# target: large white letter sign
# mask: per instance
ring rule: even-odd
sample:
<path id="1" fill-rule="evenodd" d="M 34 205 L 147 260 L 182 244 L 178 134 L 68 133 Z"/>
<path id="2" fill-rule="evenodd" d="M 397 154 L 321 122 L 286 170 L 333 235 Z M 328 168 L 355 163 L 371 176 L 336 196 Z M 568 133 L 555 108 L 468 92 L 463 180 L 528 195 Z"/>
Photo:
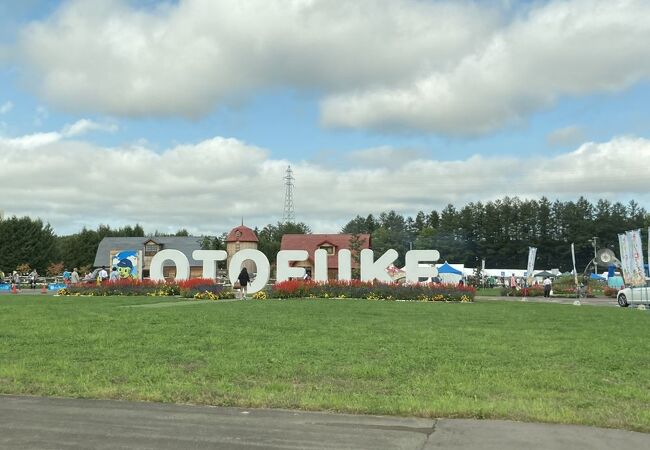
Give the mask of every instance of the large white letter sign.
<path id="1" fill-rule="evenodd" d="M 173 249 L 165 249 L 156 253 L 152 258 L 150 265 L 150 279 L 154 281 L 163 281 L 165 280 L 163 272 L 163 263 L 167 260 L 174 262 L 176 269 L 176 280 L 180 280 L 189 279 L 190 271 L 190 265 L 188 259 L 181 251 Z"/>
<path id="2" fill-rule="evenodd" d="M 434 262 L 438 260 L 440 256 L 438 250 L 411 250 L 406 253 L 405 263 L 406 279 L 409 282 L 417 282 L 420 277 L 430 278 L 438 276 L 438 272 L 434 265 L 432 266 L 420 267 L 419 262 Z"/>
<path id="3" fill-rule="evenodd" d="M 314 281 L 328 281 L 328 255 L 326 250 L 322 249 L 315 250 L 314 263 Z M 341 249 L 338 253 L 338 280 L 348 281 L 351 280 L 351 252 L 347 249 Z"/>
<path id="4" fill-rule="evenodd" d="M 374 252 L 368 248 L 361 250 L 360 258 L 361 266 L 360 275 L 361 281 L 372 281 L 376 279 L 385 282 L 391 282 L 393 281 L 385 269 L 398 258 L 398 254 L 396 250 L 392 249 L 387 250 L 377 261 L 374 261 Z"/>
<path id="5" fill-rule="evenodd" d="M 314 256 L 314 268 L 313 279 L 316 281 L 320 281 L 324 282 L 328 280 L 328 258 L 327 251 L 323 249 L 316 249 Z"/>
<path id="6" fill-rule="evenodd" d="M 338 280 L 344 281 L 348 281 L 352 279 L 351 264 L 351 251 L 347 249 L 340 249 L 338 255 L 338 267 L 339 265 L 338 274 Z"/>
<path id="7" fill-rule="evenodd" d="M 305 269 L 302 267 L 290 267 L 289 264 L 292 261 L 304 261 L 308 259 L 309 255 L 306 250 L 282 250 L 278 252 L 276 262 L 277 277 L 277 282 L 285 281 L 292 277 L 297 278 L 302 278 L 305 273 Z"/>
<path id="8" fill-rule="evenodd" d="M 203 268 L 202 277 L 205 279 L 216 279 L 217 261 L 227 260 L 227 252 L 223 250 L 196 250 L 192 252 L 192 257 L 196 260 L 203 261 Z"/>
<path id="9" fill-rule="evenodd" d="M 268 260 L 264 254 L 258 250 L 250 249 L 245 249 L 239 251 L 233 255 L 228 271 L 228 275 L 229 279 L 232 284 L 236 281 L 241 270 L 242 263 L 247 260 L 252 260 L 256 265 L 257 269 L 257 273 L 255 278 L 248 289 L 249 294 L 255 293 L 263 289 L 269 281 L 270 275 L 270 265 Z"/>

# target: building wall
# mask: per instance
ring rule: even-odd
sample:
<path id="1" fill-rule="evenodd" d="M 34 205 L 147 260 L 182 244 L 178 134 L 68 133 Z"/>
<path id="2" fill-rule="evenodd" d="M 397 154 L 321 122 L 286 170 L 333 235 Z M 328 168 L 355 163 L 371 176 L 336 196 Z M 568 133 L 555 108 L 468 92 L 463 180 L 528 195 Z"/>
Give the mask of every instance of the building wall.
<path id="1" fill-rule="evenodd" d="M 259 245 L 255 242 L 238 242 L 229 242 L 226 246 L 226 250 L 228 255 L 227 262 L 227 268 L 230 268 L 230 262 L 233 255 L 237 252 L 241 250 L 250 249 L 257 250 Z M 256 273 L 257 271 L 255 263 L 251 261 L 245 261 L 242 267 L 246 267 L 249 273 Z"/>
<path id="2" fill-rule="evenodd" d="M 167 279 L 171 279 L 175 278 L 177 271 L 175 265 L 170 267 L 163 267 L 163 276 Z M 202 277 L 203 270 L 202 266 L 190 266 L 190 278 L 198 278 Z"/>

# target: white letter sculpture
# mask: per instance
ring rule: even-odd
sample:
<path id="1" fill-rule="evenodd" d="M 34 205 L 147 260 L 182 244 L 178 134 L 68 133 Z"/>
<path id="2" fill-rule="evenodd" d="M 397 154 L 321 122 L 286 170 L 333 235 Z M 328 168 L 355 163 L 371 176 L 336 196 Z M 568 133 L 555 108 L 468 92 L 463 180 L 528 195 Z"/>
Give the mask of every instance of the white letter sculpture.
<path id="1" fill-rule="evenodd" d="M 328 255 L 326 250 L 322 249 L 315 250 L 314 263 L 314 275 L 313 277 L 315 281 L 325 282 L 328 281 Z M 351 280 L 351 252 L 347 249 L 341 249 L 338 253 L 338 280 L 348 281 Z"/>
<path id="2" fill-rule="evenodd" d="M 323 249 L 316 249 L 314 256 L 314 269 L 313 278 L 315 281 L 324 282 L 328 280 L 328 268 L 327 251 Z"/>
<path id="3" fill-rule="evenodd" d="M 228 276 L 232 285 L 236 281 L 241 270 L 242 263 L 246 260 L 252 260 L 256 265 L 257 269 L 257 273 L 255 278 L 248 289 L 248 293 L 253 294 L 263 289 L 269 281 L 270 275 L 270 265 L 268 260 L 264 254 L 258 250 L 250 249 L 244 249 L 234 254 L 231 260 L 228 272 Z"/>
<path id="4" fill-rule="evenodd" d="M 292 261 L 303 261 L 307 260 L 309 256 L 307 250 L 282 250 L 278 252 L 276 262 L 277 278 L 277 282 L 285 281 L 292 277 L 302 279 L 305 274 L 305 268 L 301 267 L 290 267 L 289 263 Z"/>
<path id="5" fill-rule="evenodd" d="M 405 264 L 406 278 L 407 282 L 418 282 L 420 277 L 432 278 L 437 276 L 438 272 L 434 264 L 432 268 L 431 266 L 422 267 L 418 266 L 420 262 L 434 262 L 438 260 L 440 256 L 438 250 L 411 250 L 406 253 Z"/>
<path id="6" fill-rule="evenodd" d="M 165 281 L 163 270 L 163 263 L 167 260 L 174 262 L 176 269 L 176 280 L 184 280 L 189 279 L 190 271 L 190 265 L 188 259 L 181 251 L 173 249 L 165 249 L 156 253 L 152 258 L 150 266 L 150 279 L 154 281 Z"/>
<path id="7" fill-rule="evenodd" d="M 227 260 L 227 252 L 223 250 L 196 250 L 192 252 L 192 257 L 196 260 L 203 261 L 203 268 L 202 277 L 205 279 L 216 279 L 217 261 Z"/>
<path id="8" fill-rule="evenodd" d="M 376 279 L 385 282 L 391 282 L 393 281 L 388 273 L 387 274 L 386 268 L 398 258 L 398 254 L 396 250 L 392 249 L 387 250 L 377 261 L 374 261 L 374 252 L 369 249 L 363 249 L 360 254 L 361 270 L 360 277 L 362 281 L 369 281 L 371 282 Z"/>

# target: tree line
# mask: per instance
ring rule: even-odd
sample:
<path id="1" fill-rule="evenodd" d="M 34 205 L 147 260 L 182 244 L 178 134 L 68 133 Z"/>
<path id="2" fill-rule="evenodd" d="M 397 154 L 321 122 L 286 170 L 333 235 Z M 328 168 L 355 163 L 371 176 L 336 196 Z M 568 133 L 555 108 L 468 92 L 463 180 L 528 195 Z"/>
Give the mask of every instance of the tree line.
<path id="1" fill-rule="evenodd" d="M 378 216 L 356 217 L 345 225 L 342 231 L 348 233 L 370 233 L 372 237 L 372 246 L 375 251 L 382 252 L 390 248 L 397 249 L 401 256 L 410 249 L 435 249 L 439 251 L 443 260 L 475 267 L 485 258 L 487 268 L 526 268 L 529 246 L 538 248 L 535 268 L 547 269 L 558 268 L 564 272 L 572 269 L 570 243 L 575 244 L 577 270 L 582 271 L 594 256 L 593 237 L 598 248 L 610 248 L 618 255 L 618 233 L 635 228 L 647 229 L 650 224 L 650 215 L 634 201 L 624 204 L 601 199 L 593 204 L 581 196 L 577 201 L 550 201 L 546 196 L 538 200 L 523 200 L 516 197 L 505 197 L 494 201 L 469 203 L 458 209 L 451 203 L 440 211 L 419 212 L 413 217 L 405 217 L 393 211 L 382 213 Z"/>
<path id="2" fill-rule="evenodd" d="M 390 248 L 396 249 L 401 257 L 397 264 L 402 264 L 405 253 L 410 249 L 436 249 L 441 253 L 441 259 L 474 267 L 484 258 L 488 268 L 525 268 L 529 246 L 538 247 L 536 267 L 545 269 L 558 268 L 564 271 L 571 269 L 570 243 L 575 243 L 578 270 L 582 270 L 593 256 L 592 238 L 596 236 L 598 248 L 611 248 L 618 254 L 617 234 L 630 229 L 645 228 L 650 225 L 650 214 L 634 201 L 624 204 L 601 199 L 594 204 L 582 197 L 575 201 L 551 201 L 544 197 L 538 200 L 523 200 L 516 197 L 506 197 L 494 201 L 469 203 L 458 209 L 451 203 L 440 211 L 419 212 L 414 216 L 405 216 L 393 211 L 382 212 L 378 215 L 356 216 L 343 227 L 341 232 L 356 235 L 370 233 L 372 248 L 379 254 Z M 50 265 L 57 263 L 66 268 L 91 268 L 99 243 L 105 237 L 123 237 L 170 236 L 157 231 L 147 235 L 140 224 L 118 228 L 102 225 L 94 230 L 83 228 L 79 233 L 57 237 L 50 225 L 38 219 L 11 217 L 0 220 L 0 270 L 7 272 L 14 270 L 19 266 L 35 268 L 43 274 Z M 254 229 L 259 241 L 259 248 L 271 261 L 280 249 L 281 236 L 288 233 L 310 233 L 311 229 L 305 223 L 277 223 Z M 201 244 L 203 249 L 225 249 L 226 232 L 218 236 L 201 236 Z M 182 228 L 172 236 L 189 236 L 188 231 Z"/>

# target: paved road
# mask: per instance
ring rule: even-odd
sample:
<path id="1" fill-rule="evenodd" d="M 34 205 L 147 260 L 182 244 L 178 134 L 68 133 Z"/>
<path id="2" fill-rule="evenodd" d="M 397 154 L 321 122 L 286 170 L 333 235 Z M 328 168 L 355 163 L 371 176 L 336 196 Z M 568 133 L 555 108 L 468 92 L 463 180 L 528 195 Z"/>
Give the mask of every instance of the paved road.
<path id="1" fill-rule="evenodd" d="M 559 449 L 622 449 L 633 450 L 650 448 L 650 435 L 626 431 L 563 425 L 531 424 L 503 421 L 484 421 L 449 419 L 428 419 L 349 415 L 281 410 L 247 409 L 99 400 L 65 399 L 12 396 L 0 396 L 0 449 L 212 449 L 386 449 L 478 449 L 487 450 L 530 449 L 534 450 Z"/>
<path id="2" fill-rule="evenodd" d="M 524 301 L 532 303 L 544 303 L 559 304 L 572 305 L 578 299 L 574 298 L 552 297 L 553 298 L 535 297 L 527 297 Z M 596 306 L 602 306 L 619 307 L 617 303 L 616 299 L 605 297 L 597 297 L 593 298 L 581 298 L 580 301 L 581 305 Z M 519 302 L 523 301 L 522 297 L 490 296 L 482 296 L 476 295 L 475 300 L 480 302 L 487 301 L 506 301 Z"/>

